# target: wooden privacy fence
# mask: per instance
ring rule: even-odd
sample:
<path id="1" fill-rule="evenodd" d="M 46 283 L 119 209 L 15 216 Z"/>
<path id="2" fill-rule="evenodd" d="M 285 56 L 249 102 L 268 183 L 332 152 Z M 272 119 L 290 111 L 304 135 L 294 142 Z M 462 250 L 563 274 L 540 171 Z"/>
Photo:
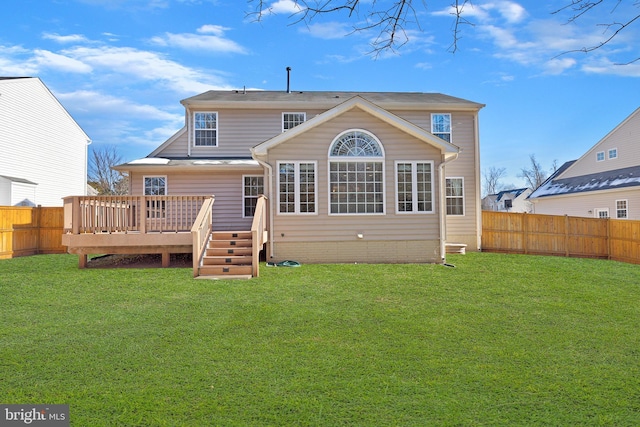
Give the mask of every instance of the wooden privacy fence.
<path id="1" fill-rule="evenodd" d="M 482 211 L 482 251 L 497 252 L 610 259 L 630 263 L 640 264 L 640 221 L 531 214 Z"/>
<path id="2" fill-rule="evenodd" d="M 0 259 L 39 254 L 66 253 L 66 247 L 62 246 L 61 241 L 63 226 L 63 207 L 20 207 L 0 206 Z"/>

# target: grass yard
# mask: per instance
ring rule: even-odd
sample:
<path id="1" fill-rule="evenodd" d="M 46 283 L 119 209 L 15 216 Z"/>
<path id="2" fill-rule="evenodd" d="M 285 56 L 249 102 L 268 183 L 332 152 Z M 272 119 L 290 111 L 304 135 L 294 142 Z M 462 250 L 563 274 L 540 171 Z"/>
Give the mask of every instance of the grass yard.
<path id="1" fill-rule="evenodd" d="M 190 269 L 78 269 L 76 256 L 52 255 L 0 260 L 0 403 L 70 404 L 71 426 L 432 426 L 640 426 L 640 266 L 599 260 L 474 253 L 447 257 L 455 268 L 438 265 L 304 265 L 300 268 L 261 268 L 261 277 L 247 281 L 192 280 Z"/>

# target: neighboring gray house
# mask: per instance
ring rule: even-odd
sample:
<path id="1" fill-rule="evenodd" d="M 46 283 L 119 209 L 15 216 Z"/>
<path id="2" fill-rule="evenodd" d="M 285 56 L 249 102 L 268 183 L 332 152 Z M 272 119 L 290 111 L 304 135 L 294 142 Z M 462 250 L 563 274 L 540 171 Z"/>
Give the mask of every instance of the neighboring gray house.
<path id="1" fill-rule="evenodd" d="M 579 216 L 585 217 L 631 219 L 640 220 L 640 108 L 638 108 L 615 128 L 578 159 L 566 163 L 529 196 L 529 200 L 533 205 L 533 213 L 543 214 Z"/>
<path id="2" fill-rule="evenodd" d="M 531 213 L 532 208 L 531 204 L 526 198 L 531 194 L 532 190 L 528 188 L 520 188 L 518 189 L 503 190 L 497 193 L 486 196 L 482 201 L 482 209 L 484 210 L 506 212 Z"/>
<path id="3" fill-rule="evenodd" d="M 63 206 L 63 197 L 73 194 L 85 195 L 87 186 L 87 154 L 89 138 L 39 78 L 19 77 L 0 77 L 0 205 L 9 206 Z"/>
<path id="4" fill-rule="evenodd" d="M 185 195 L 215 195 L 212 230 L 242 231 L 250 229 L 258 196 L 263 193 L 268 198 L 267 259 L 294 259 L 305 263 L 396 262 L 443 262 L 445 255 L 445 243 L 467 244 L 468 250 L 479 250 L 481 227 L 478 112 L 485 105 L 437 93 L 253 91 L 210 91 L 181 101 L 185 109 L 185 126 L 145 158 L 120 165 L 116 169 L 129 174 L 130 194 L 156 197 L 149 206 L 159 208 L 146 217 L 166 216 L 162 197 Z"/>

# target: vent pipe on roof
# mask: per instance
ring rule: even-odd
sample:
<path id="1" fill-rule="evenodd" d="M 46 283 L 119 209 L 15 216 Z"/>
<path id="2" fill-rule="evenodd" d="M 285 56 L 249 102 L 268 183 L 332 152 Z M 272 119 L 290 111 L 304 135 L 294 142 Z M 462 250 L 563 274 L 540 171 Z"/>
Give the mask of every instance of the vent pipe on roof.
<path id="1" fill-rule="evenodd" d="M 287 93 L 290 93 L 290 77 L 291 67 L 286 67 L 287 75 Z"/>

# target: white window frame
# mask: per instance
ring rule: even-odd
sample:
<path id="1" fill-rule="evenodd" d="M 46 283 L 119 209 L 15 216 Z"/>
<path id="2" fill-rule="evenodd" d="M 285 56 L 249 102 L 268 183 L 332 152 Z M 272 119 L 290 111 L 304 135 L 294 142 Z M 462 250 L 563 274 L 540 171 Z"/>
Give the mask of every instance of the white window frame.
<path id="1" fill-rule="evenodd" d="M 597 218 L 605 219 L 606 218 L 610 218 L 609 212 L 609 208 L 597 208 L 595 209 L 594 210 L 594 217 Z M 601 213 L 605 214 L 605 216 L 602 216 Z"/>
<path id="2" fill-rule="evenodd" d="M 377 215 L 386 215 L 386 171 L 384 147 L 376 135 L 369 131 L 362 129 L 349 129 L 336 136 L 330 145 L 328 155 L 329 158 L 327 171 L 328 193 L 328 215 L 332 216 Z M 382 207 L 381 212 L 332 212 L 332 195 L 336 192 L 332 188 L 333 183 L 331 179 L 333 165 L 346 164 L 348 170 L 350 164 L 354 165 L 357 170 L 359 164 L 366 164 L 371 163 L 380 166 L 380 191 L 372 193 L 381 195 L 382 201 L 374 200 L 373 205 Z M 378 155 L 359 156 L 353 155 L 332 155 L 335 145 L 346 135 L 351 133 L 361 133 L 365 135 L 377 144 Z M 357 198 L 367 195 L 366 191 L 362 191 L 350 192 L 348 191 L 344 193 L 349 200 L 353 194 Z M 360 205 L 359 200 L 355 201 L 347 200 L 346 206 L 353 204 L 356 206 Z M 357 175 L 359 171 L 351 172 Z M 379 183 L 373 181 L 374 186 Z M 347 182 L 347 184 L 353 184 L 353 182 Z M 335 206 L 341 206 L 340 202 Z M 365 200 L 364 205 L 368 203 Z M 372 173 L 379 173 L 375 171 Z"/>
<path id="3" fill-rule="evenodd" d="M 620 199 L 615 201 L 616 205 L 616 218 L 619 219 L 628 219 L 629 217 L 629 213 L 628 200 L 626 199 Z M 618 203 L 624 203 L 624 207 L 620 207 Z M 624 212 L 624 216 L 621 216 L 621 212 Z"/>
<path id="4" fill-rule="evenodd" d="M 416 161 L 412 160 L 404 161 L 399 160 L 395 162 L 395 205 L 397 214 L 432 214 L 435 212 L 434 207 L 434 161 L 420 160 Z M 417 175 L 417 168 L 418 164 L 430 164 L 430 187 L 428 191 L 431 197 L 430 203 L 432 208 L 428 210 L 420 210 L 418 206 L 419 202 L 418 194 Z M 401 210 L 400 207 L 401 201 L 399 201 L 401 193 L 399 189 L 400 182 L 398 178 L 399 176 L 399 166 L 403 164 L 407 164 L 411 165 L 411 198 L 412 210 Z"/>
<path id="5" fill-rule="evenodd" d="M 219 115 L 217 111 L 195 111 L 192 118 L 193 132 L 192 134 L 193 142 L 192 144 L 194 148 L 215 148 L 219 146 Z M 215 114 L 215 128 L 196 128 L 197 119 L 196 121 L 197 116 L 203 114 Z M 215 144 L 211 145 L 197 144 L 197 135 L 199 131 L 215 131 Z"/>
<path id="6" fill-rule="evenodd" d="M 282 115 L 282 132 L 284 132 L 297 126 L 305 122 L 306 120 L 306 112 L 283 112 Z M 291 122 L 291 120 L 285 120 L 286 115 L 298 115 L 302 116 L 302 120 L 298 123 L 293 124 L 293 126 L 287 128 L 284 124 Z"/>
<path id="7" fill-rule="evenodd" d="M 168 195 L 168 180 L 166 175 L 145 175 L 142 180 L 143 188 L 143 194 L 146 196 L 164 196 Z M 166 200 L 159 201 L 155 200 L 147 200 L 145 208 L 146 209 L 146 213 L 145 217 L 148 219 L 152 219 L 165 218 L 166 212 Z M 147 179 L 164 179 L 164 194 L 147 194 L 147 187 L 146 183 Z"/>
<path id="8" fill-rule="evenodd" d="M 600 151 L 596 153 L 596 161 L 599 162 L 604 161 L 605 159 L 605 153 L 604 151 Z"/>
<path id="9" fill-rule="evenodd" d="M 242 192 L 243 190 L 242 217 L 245 218 L 253 218 L 254 215 L 247 215 L 246 212 L 248 206 L 247 205 L 248 200 L 257 200 L 261 194 L 264 194 L 264 175 L 247 175 L 242 175 Z M 258 192 L 257 194 L 247 194 L 247 189 L 246 178 L 257 178 L 262 180 L 262 193 Z M 249 187 L 253 188 L 254 186 L 250 184 Z"/>
<path id="10" fill-rule="evenodd" d="M 465 191 L 465 186 L 464 177 L 445 177 L 445 211 L 447 216 L 452 216 L 461 217 L 466 215 Z M 447 180 L 460 180 L 462 185 L 462 196 L 451 196 L 447 195 Z M 449 199 L 462 199 L 462 214 L 452 213 L 448 213 Z"/>
<path id="11" fill-rule="evenodd" d="M 276 201 L 277 207 L 277 213 L 280 215 L 317 215 L 318 213 L 317 193 L 318 189 L 318 168 L 317 161 L 307 161 L 299 160 L 297 161 L 279 161 L 277 164 L 277 197 Z M 294 166 L 293 175 L 294 173 L 294 212 L 282 211 L 281 198 L 281 175 L 280 171 L 282 166 L 289 164 Z M 303 212 L 301 208 L 302 204 L 301 197 L 302 194 L 301 189 L 302 183 L 300 165 L 313 165 L 313 192 L 306 192 L 305 194 L 313 194 L 313 212 Z"/>
<path id="12" fill-rule="evenodd" d="M 452 132 L 452 117 L 451 113 L 431 113 L 431 133 L 436 136 L 450 143 L 453 141 Z M 448 117 L 448 130 L 436 129 L 436 126 L 441 124 L 435 118 L 439 116 Z"/>
<path id="13" fill-rule="evenodd" d="M 612 148 L 607 151 L 608 158 L 609 160 L 613 160 L 618 158 L 618 152 L 617 148 Z"/>

